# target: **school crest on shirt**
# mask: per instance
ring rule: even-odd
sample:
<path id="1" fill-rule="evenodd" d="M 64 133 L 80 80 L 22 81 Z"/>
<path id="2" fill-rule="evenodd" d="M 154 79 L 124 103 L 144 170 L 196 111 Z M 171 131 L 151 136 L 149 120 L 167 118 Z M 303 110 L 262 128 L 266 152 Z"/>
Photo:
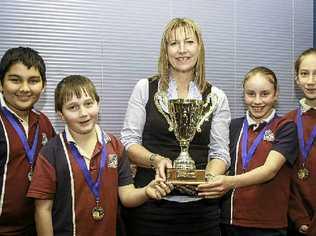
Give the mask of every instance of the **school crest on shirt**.
<path id="1" fill-rule="evenodd" d="M 269 142 L 273 142 L 275 139 L 275 137 L 272 131 L 272 130 L 269 129 L 265 131 L 264 135 L 263 140 L 265 140 Z"/>
<path id="2" fill-rule="evenodd" d="M 46 133 L 42 133 L 42 142 L 41 143 L 43 147 L 48 141 L 48 139 Z"/>
<path id="3" fill-rule="evenodd" d="M 109 154 L 108 157 L 108 168 L 117 168 L 118 164 L 118 156 L 115 154 Z"/>

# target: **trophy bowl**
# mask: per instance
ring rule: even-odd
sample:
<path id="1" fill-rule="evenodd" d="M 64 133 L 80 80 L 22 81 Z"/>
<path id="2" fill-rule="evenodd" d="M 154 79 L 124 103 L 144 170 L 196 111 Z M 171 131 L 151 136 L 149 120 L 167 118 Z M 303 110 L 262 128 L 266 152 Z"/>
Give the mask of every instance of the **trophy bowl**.
<path id="1" fill-rule="evenodd" d="M 171 99 L 168 104 L 169 114 L 175 136 L 180 145 L 181 151 L 179 155 L 173 163 L 173 168 L 167 168 L 167 182 L 178 185 L 196 185 L 205 182 L 205 171 L 196 169 L 195 163 L 188 152 L 190 143 L 194 137 L 197 130 L 199 124 L 203 116 L 203 101 L 199 100 L 191 99 Z"/>

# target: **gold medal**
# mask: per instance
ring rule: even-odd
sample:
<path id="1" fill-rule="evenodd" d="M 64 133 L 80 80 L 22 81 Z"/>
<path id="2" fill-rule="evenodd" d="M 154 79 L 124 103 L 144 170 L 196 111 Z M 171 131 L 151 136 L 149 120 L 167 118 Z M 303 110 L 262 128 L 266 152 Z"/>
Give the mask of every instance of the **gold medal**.
<path id="1" fill-rule="evenodd" d="M 104 215 L 104 209 L 97 204 L 97 206 L 95 206 L 92 210 L 92 217 L 95 221 L 99 221 L 103 219 Z"/>
<path id="2" fill-rule="evenodd" d="M 297 175 L 298 179 L 303 180 L 307 179 L 309 175 L 309 170 L 303 166 L 298 170 Z"/>
<path id="3" fill-rule="evenodd" d="M 31 182 L 33 174 L 33 169 L 31 166 L 30 170 L 27 175 L 28 180 Z"/>
<path id="4" fill-rule="evenodd" d="M 32 170 L 31 172 L 30 170 L 27 175 L 28 180 L 31 182 L 33 174 Z"/>

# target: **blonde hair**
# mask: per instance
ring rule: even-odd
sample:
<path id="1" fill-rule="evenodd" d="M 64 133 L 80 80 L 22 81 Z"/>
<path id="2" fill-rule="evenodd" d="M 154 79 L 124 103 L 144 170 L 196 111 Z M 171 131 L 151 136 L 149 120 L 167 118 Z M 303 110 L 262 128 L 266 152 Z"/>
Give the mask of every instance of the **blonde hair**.
<path id="1" fill-rule="evenodd" d="M 171 38 L 176 34 L 176 29 L 183 28 L 185 33 L 189 32 L 193 32 L 196 36 L 199 47 L 199 54 L 195 68 L 195 76 L 194 80 L 201 93 L 206 89 L 207 83 L 205 76 L 205 50 L 201 32 L 197 24 L 193 21 L 189 19 L 185 18 L 173 18 L 167 25 L 162 36 L 160 50 L 160 55 L 158 65 L 158 71 L 160 79 L 160 89 L 164 91 L 168 90 L 169 78 L 169 71 L 168 48 L 168 44 Z"/>

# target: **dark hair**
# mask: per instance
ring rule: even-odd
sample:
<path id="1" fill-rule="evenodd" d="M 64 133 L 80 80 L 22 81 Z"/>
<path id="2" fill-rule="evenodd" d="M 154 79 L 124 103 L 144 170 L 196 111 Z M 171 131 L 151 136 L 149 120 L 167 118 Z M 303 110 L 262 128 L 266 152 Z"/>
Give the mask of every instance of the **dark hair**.
<path id="1" fill-rule="evenodd" d="M 56 112 L 60 111 L 61 113 L 63 105 L 69 101 L 74 96 L 78 97 L 76 98 L 81 98 L 82 94 L 84 94 L 88 95 L 92 98 L 99 103 L 100 98 L 99 97 L 96 91 L 96 89 L 92 81 L 86 77 L 79 75 L 70 75 L 61 80 L 57 85 L 55 91 L 55 110 Z"/>
<path id="2" fill-rule="evenodd" d="M 261 67 L 256 67 L 247 72 L 247 73 L 244 78 L 243 83 L 243 87 L 244 87 L 247 80 L 251 77 L 256 75 L 257 74 L 261 74 L 267 77 L 267 78 L 273 85 L 276 92 L 278 89 L 278 83 L 277 78 L 274 72 L 270 69 L 266 67 L 260 66 Z"/>
<path id="3" fill-rule="evenodd" d="M 33 49 L 28 47 L 18 47 L 16 48 L 12 48 L 8 49 L 2 57 L 0 63 L 0 76 L 1 84 L 3 84 L 4 77 L 5 75 L 12 65 L 19 63 L 21 63 L 25 65 L 28 69 L 32 67 L 36 68 L 39 72 L 44 85 L 46 82 L 46 69 L 45 64 L 43 59 L 36 50 Z"/>
<path id="4" fill-rule="evenodd" d="M 304 58 L 309 55 L 314 54 L 316 55 L 316 48 L 310 48 L 306 50 L 301 53 L 296 60 L 294 66 L 295 64 L 295 71 L 297 77 L 299 73 L 299 68 Z"/>

